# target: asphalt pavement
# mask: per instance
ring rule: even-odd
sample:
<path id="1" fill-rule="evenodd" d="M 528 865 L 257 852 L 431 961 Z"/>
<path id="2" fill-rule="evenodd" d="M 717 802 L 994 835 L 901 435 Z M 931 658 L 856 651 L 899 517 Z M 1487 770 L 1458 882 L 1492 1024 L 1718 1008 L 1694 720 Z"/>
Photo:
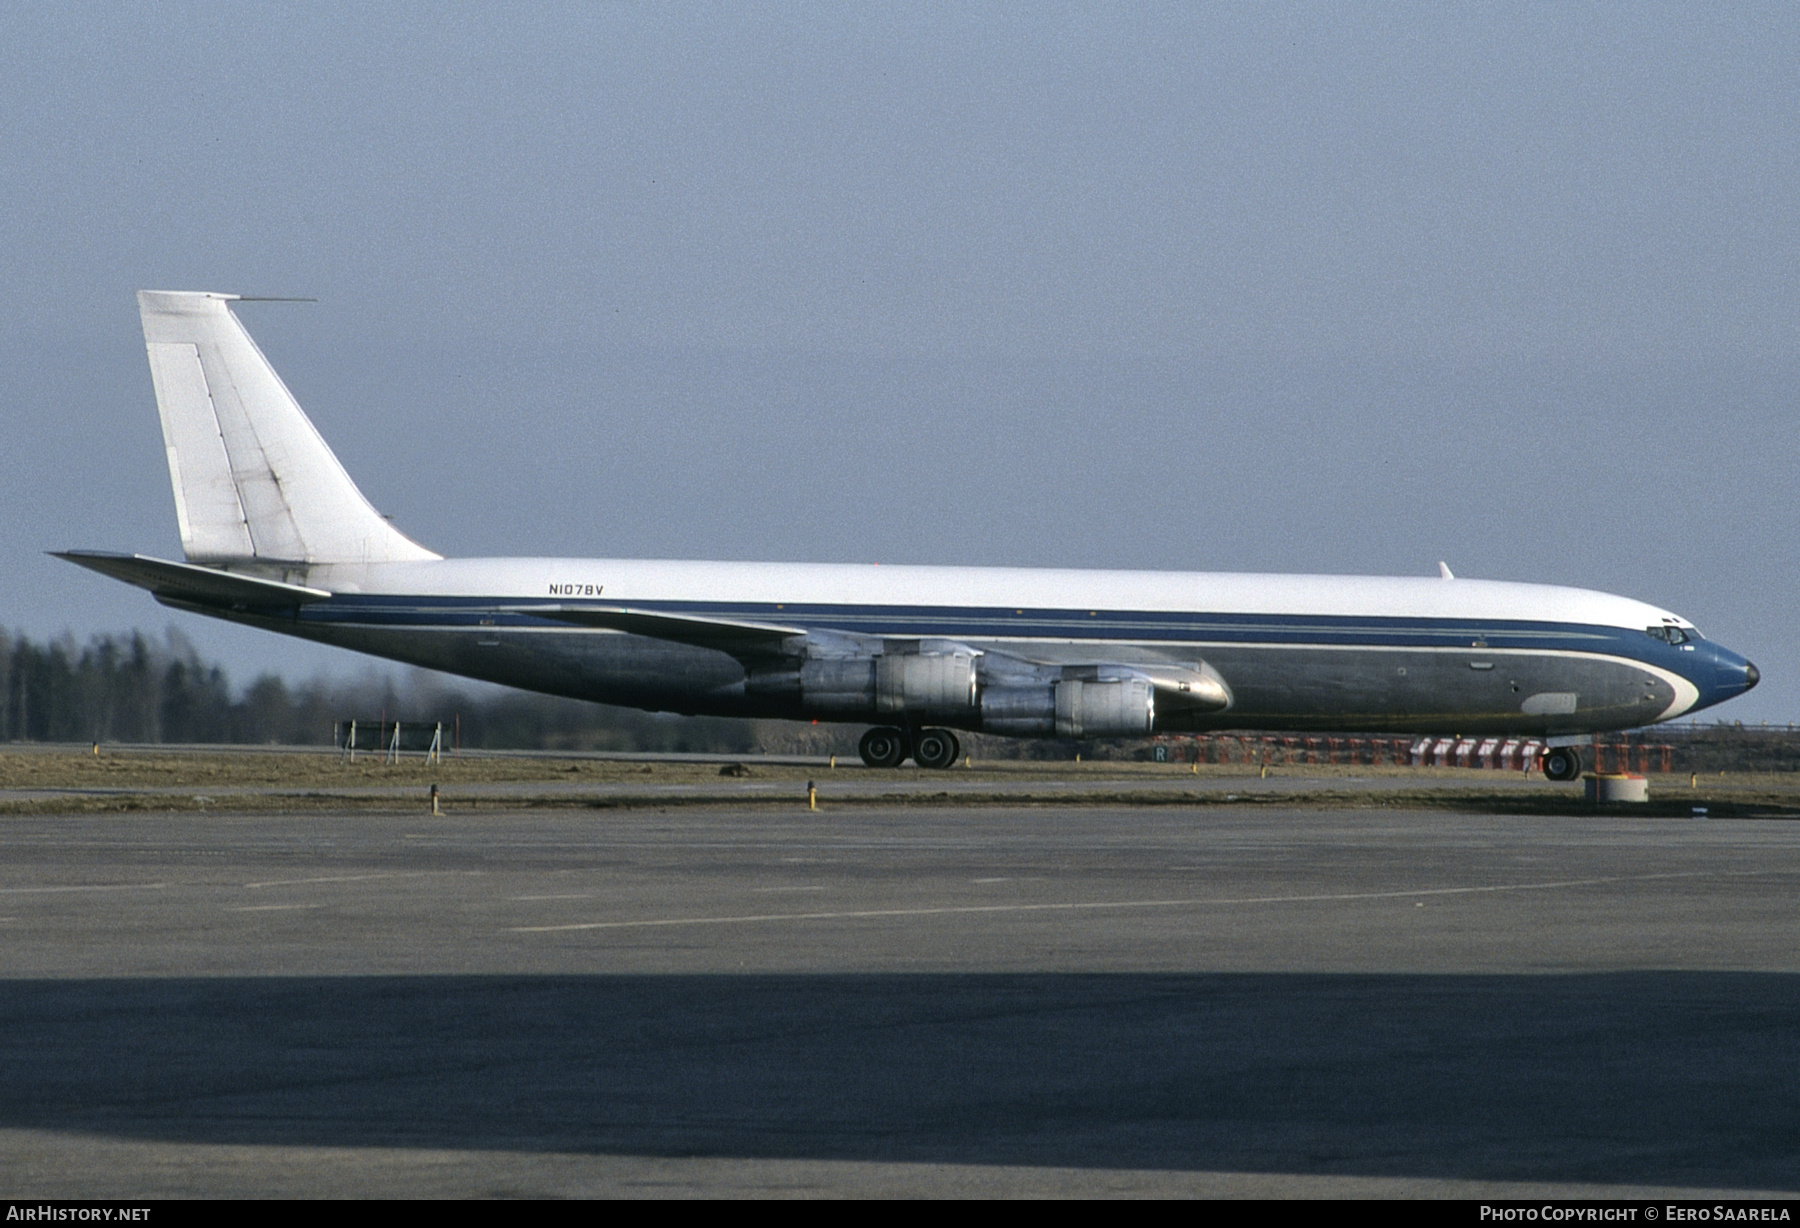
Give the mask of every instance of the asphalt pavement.
<path id="1" fill-rule="evenodd" d="M 0 1167 L 14 1196 L 1174 1194 L 1540 1196 L 1800 1190 L 1800 826 L 1774 822 L 1209 806 L 941 808 L 489 810 L 30 815 L 0 821 Z"/>

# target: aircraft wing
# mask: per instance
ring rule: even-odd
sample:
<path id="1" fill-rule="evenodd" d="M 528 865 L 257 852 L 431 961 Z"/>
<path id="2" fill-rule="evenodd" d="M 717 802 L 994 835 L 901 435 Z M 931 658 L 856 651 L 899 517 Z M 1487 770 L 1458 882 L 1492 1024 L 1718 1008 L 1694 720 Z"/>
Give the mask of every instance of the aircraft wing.
<path id="1" fill-rule="evenodd" d="M 581 626 L 606 628 L 642 636 L 719 650 L 740 659 L 775 657 L 793 654 L 792 638 L 808 636 L 807 629 L 773 624 L 700 617 L 629 608 L 581 605 L 517 606 L 516 611 Z"/>
<path id="2" fill-rule="evenodd" d="M 583 626 L 599 627 L 722 651 L 747 663 L 772 658 L 802 656 L 806 651 L 803 641 L 842 641 L 851 651 L 880 652 L 880 638 L 792 626 L 686 615 L 630 608 L 587 605 L 510 606 L 510 610 Z M 978 650 L 1004 674 L 1026 674 L 1039 681 L 1067 678 L 1115 679 L 1129 676 L 1143 678 L 1156 689 L 1160 701 L 1172 706 L 1214 711 L 1230 707 L 1231 695 L 1220 676 L 1205 664 L 1187 665 L 1159 660 L 1082 663 L 1035 661 L 1026 656 L 991 649 Z"/>
<path id="3" fill-rule="evenodd" d="M 53 552 L 54 556 L 150 591 L 156 598 L 213 607 L 239 608 L 281 606 L 292 607 L 332 597 L 331 591 L 219 571 L 204 567 L 143 556 L 91 551 Z"/>

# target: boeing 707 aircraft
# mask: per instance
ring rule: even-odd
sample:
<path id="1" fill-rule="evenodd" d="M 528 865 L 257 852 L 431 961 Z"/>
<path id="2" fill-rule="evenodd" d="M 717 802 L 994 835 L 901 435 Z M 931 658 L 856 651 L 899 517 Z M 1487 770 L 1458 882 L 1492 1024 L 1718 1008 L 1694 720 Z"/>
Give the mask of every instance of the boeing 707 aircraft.
<path id="1" fill-rule="evenodd" d="M 1533 735 L 1552 742 L 1542 766 L 1555 779 L 1577 776 L 1583 736 L 1668 720 L 1735 697 L 1758 684 L 1758 669 L 1671 612 L 1628 598 L 1571 588 L 1451 578 L 1404 578 L 541 558 L 448 560 L 403 535 L 368 503 L 228 306 L 232 294 L 141 291 L 138 297 L 186 561 L 90 551 L 64 551 L 58 557 L 149 590 L 162 604 L 450 673 L 552 694 L 668 712 L 869 723 L 860 751 L 868 765 L 947 768 L 961 755 L 956 730 L 1067 739 L 1223 729 Z"/>

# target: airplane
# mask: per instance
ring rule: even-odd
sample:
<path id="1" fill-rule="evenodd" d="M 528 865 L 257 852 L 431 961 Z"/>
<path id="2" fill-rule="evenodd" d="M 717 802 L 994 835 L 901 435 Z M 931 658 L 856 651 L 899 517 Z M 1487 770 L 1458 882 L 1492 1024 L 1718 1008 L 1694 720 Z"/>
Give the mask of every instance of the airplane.
<path id="1" fill-rule="evenodd" d="M 1539 765 L 1551 779 L 1575 780 L 1592 734 L 1648 725 L 1713 706 L 1755 687 L 1760 671 L 1673 613 L 1636 600 L 1582 589 L 1453 577 L 1384 577 L 544 558 L 447 559 L 402 534 L 366 500 L 230 308 L 232 293 L 141 291 L 138 301 L 175 498 L 184 561 L 73 549 L 56 556 L 147 590 L 164 605 L 428 668 L 534 691 L 663 712 L 867 723 L 859 754 L 870 767 L 950 768 L 960 756 L 959 730 L 1033 738 L 1129 738 L 1174 731 L 1331 731 L 1534 736 L 1548 743 Z"/>

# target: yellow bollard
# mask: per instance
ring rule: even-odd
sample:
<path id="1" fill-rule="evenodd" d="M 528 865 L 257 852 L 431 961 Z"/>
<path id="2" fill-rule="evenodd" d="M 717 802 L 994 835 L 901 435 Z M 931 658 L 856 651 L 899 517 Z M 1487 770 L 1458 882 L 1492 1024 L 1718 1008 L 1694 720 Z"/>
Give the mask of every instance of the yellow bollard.
<path id="1" fill-rule="evenodd" d="M 435 816 L 441 815 L 440 804 L 440 791 L 437 783 L 433 783 L 430 787 L 430 798 L 432 814 Z"/>
<path id="2" fill-rule="evenodd" d="M 1697 773 L 1692 773 L 1690 780 L 1690 789 L 1697 788 Z"/>
<path id="3" fill-rule="evenodd" d="M 1191 766 L 1191 774 L 1196 775 L 1198 774 L 1198 763 L 1196 760 Z"/>
<path id="4" fill-rule="evenodd" d="M 817 811 L 817 792 L 815 783 L 812 781 L 807 781 L 807 793 L 809 810 Z"/>
<path id="5" fill-rule="evenodd" d="M 1268 773 L 1268 768 L 1266 764 L 1261 767 L 1260 778 L 1266 780 Z"/>
<path id="6" fill-rule="evenodd" d="M 99 745 L 97 741 L 92 744 L 92 753 L 94 757 L 99 757 Z"/>
<path id="7" fill-rule="evenodd" d="M 829 767 L 831 770 L 835 770 L 836 763 L 836 759 L 835 755 L 831 755 L 829 761 Z"/>

